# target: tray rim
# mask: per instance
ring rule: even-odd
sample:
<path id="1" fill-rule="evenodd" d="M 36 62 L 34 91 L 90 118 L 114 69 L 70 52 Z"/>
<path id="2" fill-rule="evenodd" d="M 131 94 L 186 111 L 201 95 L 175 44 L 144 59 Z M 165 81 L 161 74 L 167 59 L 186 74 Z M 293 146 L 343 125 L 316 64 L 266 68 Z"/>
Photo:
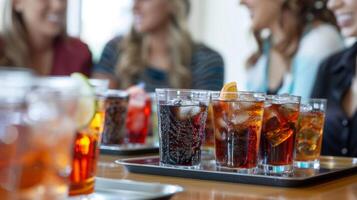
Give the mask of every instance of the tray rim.
<path id="1" fill-rule="evenodd" d="M 107 145 L 101 144 L 99 148 L 101 154 L 114 155 L 124 155 L 122 156 L 129 155 L 136 155 L 152 153 L 158 153 L 159 151 L 159 146 L 154 144 L 138 144 L 137 146 L 125 147 L 123 146 L 125 145 Z"/>
<path id="2" fill-rule="evenodd" d="M 148 199 L 159 199 L 171 197 L 176 194 L 181 193 L 185 191 L 185 188 L 179 185 L 171 184 L 167 184 L 156 182 L 145 182 L 132 180 L 124 179 L 115 179 L 103 177 L 95 177 L 95 181 L 97 182 L 106 181 L 111 183 L 112 182 L 119 184 L 135 185 L 136 184 L 141 186 L 154 187 L 160 186 L 162 190 L 165 187 L 170 187 L 170 189 L 165 192 L 164 191 L 160 193 L 157 196 L 153 195 L 152 197 L 148 197 Z M 95 186 L 95 190 L 114 191 L 115 193 L 115 187 L 111 188 L 104 188 L 100 187 L 96 184 Z M 150 192 L 138 191 L 141 193 L 151 194 Z M 133 192 L 136 190 L 132 189 L 134 190 L 129 190 Z M 174 191 L 172 190 L 174 187 Z"/>
<path id="3" fill-rule="evenodd" d="M 139 168 L 141 169 L 145 168 L 157 170 L 160 169 L 164 169 L 169 171 L 186 172 L 190 172 L 195 173 L 195 177 L 188 177 L 177 175 L 171 175 L 173 177 L 178 177 L 195 179 L 204 180 L 226 182 L 241 183 L 246 184 L 247 182 L 243 182 L 217 179 L 209 178 L 197 178 L 197 176 L 201 174 L 218 175 L 223 175 L 227 176 L 231 175 L 234 177 L 252 178 L 250 177 L 264 179 L 275 181 L 273 184 L 254 183 L 260 185 L 276 186 L 287 187 L 300 187 L 302 183 L 314 181 L 320 179 L 329 179 L 328 175 L 335 176 L 344 172 L 346 174 L 352 174 L 352 172 L 356 173 L 357 172 L 357 158 L 344 157 L 324 156 L 320 156 L 327 160 L 340 159 L 351 159 L 352 163 L 356 165 L 356 166 L 347 168 L 337 169 L 333 171 L 322 172 L 316 175 L 303 177 L 293 177 L 295 178 L 280 176 L 274 176 L 254 174 L 255 175 L 232 172 L 213 171 L 207 170 L 183 169 L 163 166 L 153 165 L 148 164 L 130 163 L 129 162 L 134 160 L 155 159 L 159 158 L 159 156 L 143 156 L 139 157 L 120 159 L 113 161 L 117 164 L 125 166 L 130 172 L 148 174 L 158 175 L 160 174 L 149 172 L 143 172 L 143 170 L 138 170 Z M 163 176 L 170 176 L 168 175 L 163 174 Z M 248 180 L 248 184 L 254 184 L 249 182 Z M 284 186 L 283 182 L 287 182 Z M 288 183 L 292 181 L 294 183 Z"/>

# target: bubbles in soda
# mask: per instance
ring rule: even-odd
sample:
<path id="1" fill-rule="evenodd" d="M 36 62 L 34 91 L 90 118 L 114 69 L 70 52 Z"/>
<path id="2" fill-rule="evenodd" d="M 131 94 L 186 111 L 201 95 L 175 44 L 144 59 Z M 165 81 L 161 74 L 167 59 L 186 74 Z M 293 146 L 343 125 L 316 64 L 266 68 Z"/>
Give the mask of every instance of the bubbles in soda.
<path id="1" fill-rule="evenodd" d="M 159 110 L 159 120 L 160 142 L 160 156 L 162 165 L 163 164 L 185 166 L 194 166 L 199 164 L 201 159 L 201 144 L 204 131 L 207 114 L 207 106 L 205 105 L 186 102 L 174 102 L 174 104 L 163 105 L 159 105 L 158 112 Z"/>

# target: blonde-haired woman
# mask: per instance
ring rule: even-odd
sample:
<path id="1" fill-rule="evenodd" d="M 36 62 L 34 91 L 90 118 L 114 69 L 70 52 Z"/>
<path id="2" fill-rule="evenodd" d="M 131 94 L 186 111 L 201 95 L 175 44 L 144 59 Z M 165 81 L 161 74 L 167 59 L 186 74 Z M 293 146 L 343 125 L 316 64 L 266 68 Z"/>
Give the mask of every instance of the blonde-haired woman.
<path id="1" fill-rule="evenodd" d="M 1 14 L 3 14 L 3 20 L 0 35 L 0 65 L 5 66 L 17 66 L 30 68 L 39 75 L 68 75 L 74 72 L 81 72 L 87 75 L 91 72 L 92 60 L 88 47 L 78 39 L 73 38 L 66 36 L 66 16 L 67 0 L 48 0 L 44 1 L 34 0 L 5 0 L 4 8 Z"/>
<path id="2" fill-rule="evenodd" d="M 194 44 L 187 29 L 187 18 L 189 10 L 189 0 L 135 0 L 133 8 L 134 21 L 130 33 L 124 37 L 117 37 L 110 41 L 106 46 L 99 62 L 94 68 L 94 75 L 98 78 L 110 78 L 113 87 L 125 89 L 130 87 L 139 83 L 144 83 L 146 91 L 151 92 L 158 88 L 166 87 L 179 88 L 209 89 L 216 90 L 221 88 L 223 84 L 224 70 L 223 61 L 220 55 L 202 44 Z"/>

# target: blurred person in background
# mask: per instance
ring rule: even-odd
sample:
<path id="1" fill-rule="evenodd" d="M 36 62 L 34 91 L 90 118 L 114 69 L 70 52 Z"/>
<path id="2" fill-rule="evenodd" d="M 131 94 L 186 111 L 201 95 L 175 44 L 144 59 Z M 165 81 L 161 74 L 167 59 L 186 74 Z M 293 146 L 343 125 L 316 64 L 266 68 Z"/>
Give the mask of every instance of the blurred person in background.
<path id="1" fill-rule="evenodd" d="M 322 147 L 322 154 L 326 155 L 341 156 L 357 157 L 357 77 L 356 73 L 357 69 L 357 41 L 349 48 L 329 57 L 320 66 L 312 96 L 316 98 L 326 98 L 328 101 Z M 357 0 L 329 0 L 328 5 L 335 15 L 343 36 L 357 38 Z"/>
<path id="2" fill-rule="evenodd" d="M 146 91 L 151 92 L 158 88 L 168 87 L 171 88 L 186 88 L 201 89 L 220 90 L 223 84 L 224 74 L 224 64 L 221 56 L 216 52 L 202 44 L 198 44 L 193 41 L 187 27 L 187 20 L 189 12 L 189 0 L 134 0 L 133 10 L 134 20 L 131 30 L 125 37 L 117 37 L 111 40 L 104 48 L 100 61 L 94 68 L 94 76 L 97 78 L 109 78 L 111 81 L 111 87 L 125 89 L 140 83 L 144 83 Z"/>
<path id="3" fill-rule="evenodd" d="M 74 72 L 80 72 L 87 75 L 91 72 L 92 60 L 91 54 L 86 44 L 75 38 L 70 37 L 66 35 L 66 20 L 67 0 L 5 0 L 4 10 L 1 12 L 3 19 L 0 35 L 0 65 L 5 66 L 11 66 L 26 67 L 31 69 L 39 75 L 68 75 Z"/>
<path id="4" fill-rule="evenodd" d="M 250 56 L 247 62 L 247 89 L 253 91 L 265 92 L 269 94 L 278 94 L 287 93 L 301 96 L 305 98 L 310 96 L 315 80 L 318 67 L 322 60 L 344 47 L 342 38 L 339 33 L 333 13 L 326 6 L 326 0 L 241 0 L 241 4 L 245 5 L 249 9 L 252 20 L 252 29 L 258 45 L 258 50 Z"/>

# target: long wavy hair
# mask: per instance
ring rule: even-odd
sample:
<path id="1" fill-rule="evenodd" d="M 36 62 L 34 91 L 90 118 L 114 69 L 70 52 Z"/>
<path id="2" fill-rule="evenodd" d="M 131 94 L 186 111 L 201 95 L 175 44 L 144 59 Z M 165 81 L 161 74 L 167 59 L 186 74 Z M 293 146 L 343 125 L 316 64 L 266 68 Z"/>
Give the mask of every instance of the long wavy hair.
<path id="1" fill-rule="evenodd" d="M 178 88 L 190 88 L 192 80 L 190 66 L 193 49 L 193 42 L 189 33 L 187 25 L 187 20 L 189 9 L 189 4 L 188 0 L 166 0 L 174 7 L 172 15 L 170 17 L 169 34 L 167 42 L 169 46 L 170 63 L 171 65 L 168 72 L 169 76 L 170 86 Z M 116 66 L 116 73 L 119 78 L 119 88 L 126 88 L 134 84 L 136 80 L 145 69 L 147 66 L 147 58 L 149 53 L 149 49 L 145 35 L 137 32 L 132 26 L 131 30 L 118 45 L 121 56 Z"/>
<path id="2" fill-rule="evenodd" d="M 29 67 L 31 66 L 31 58 L 30 53 L 28 33 L 22 17 L 21 13 L 16 11 L 13 5 L 13 0 L 5 0 L 2 13 L 3 20 L 1 24 L 2 26 L 0 29 L 0 43 L 4 43 L 0 45 L 0 65 L 8 66 Z M 56 39 L 66 39 L 66 27 L 63 31 Z"/>
<path id="3" fill-rule="evenodd" d="M 271 47 L 275 49 L 285 57 L 291 60 L 297 50 L 299 46 L 299 41 L 300 41 L 304 31 L 307 26 L 314 22 L 321 22 L 330 24 L 338 28 L 334 14 L 327 8 L 327 0 L 286 0 L 283 4 L 282 9 L 282 13 L 280 21 L 281 26 L 285 34 L 285 38 L 281 41 L 273 46 Z M 253 32 L 255 38 L 258 46 L 258 50 L 251 55 L 248 59 L 246 63 L 248 67 L 254 66 L 263 52 L 263 43 L 264 39 L 262 36 L 262 30 L 258 30 Z"/>

